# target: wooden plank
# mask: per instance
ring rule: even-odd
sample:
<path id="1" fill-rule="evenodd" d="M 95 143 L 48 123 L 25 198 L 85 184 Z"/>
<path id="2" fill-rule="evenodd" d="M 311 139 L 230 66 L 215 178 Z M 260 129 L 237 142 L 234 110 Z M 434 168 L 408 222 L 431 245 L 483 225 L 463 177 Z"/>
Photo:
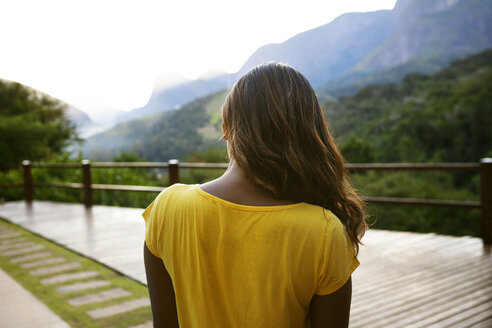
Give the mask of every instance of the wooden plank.
<path id="1" fill-rule="evenodd" d="M 476 297 L 492 291 L 491 286 L 486 286 L 486 282 L 482 282 L 476 286 L 481 287 L 478 291 L 468 287 L 456 286 L 445 294 L 441 294 L 442 290 L 434 290 L 434 294 L 419 303 L 400 304 L 398 311 L 394 311 L 394 304 L 388 304 L 382 308 L 384 309 L 383 316 L 376 317 L 366 314 L 363 321 L 370 321 L 365 327 L 427 327 L 434 322 L 438 321 L 442 318 L 453 317 L 459 316 L 461 311 L 468 306 L 472 306 L 481 300 Z M 403 297 L 400 301 L 406 301 Z"/>
<path id="2" fill-rule="evenodd" d="M 33 163 L 32 166 L 34 168 L 80 168 L 81 166 L 81 164 L 77 163 L 43 163 L 39 162 L 37 163 Z"/>
<path id="3" fill-rule="evenodd" d="M 83 189 L 83 184 L 81 183 L 51 183 L 37 182 L 39 183 L 34 183 L 35 188 L 36 187 L 51 188 L 56 188 L 75 189 Z"/>
<path id="4" fill-rule="evenodd" d="M 392 204 L 411 205 L 427 206 L 450 207 L 481 208 L 481 202 L 471 201 L 445 200 L 430 199 L 414 198 L 408 198 L 386 197 L 363 197 L 363 200 L 370 203 Z"/>
<path id="5" fill-rule="evenodd" d="M 125 185 L 120 185 L 100 184 L 92 184 L 91 187 L 95 190 L 104 190 L 125 191 L 131 191 L 152 192 L 160 192 L 166 188 L 167 187 L 161 186 L 147 186 Z"/>
<path id="6" fill-rule="evenodd" d="M 93 168 L 167 168 L 169 164 L 167 163 L 169 162 L 93 162 L 92 165 Z"/>
<path id="7" fill-rule="evenodd" d="M 379 170 L 471 170 L 478 171 L 480 167 L 480 163 L 372 163 L 350 164 L 350 163 L 345 166 L 351 171 Z"/>
<path id="8" fill-rule="evenodd" d="M 489 286 L 492 270 L 488 262 L 473 266 L 468 266 L 458 258 L 456 258 L 462 269 L 459 275 L 455 274 L 456 266 L 448 265 L 440 271 L 430 271 L 426 275 L 424 271 L 412 281 L 398 281 L 398 277 L 392 274 L 384 276 L 392 283 L 384 290 L 379 285 L 368 282 L 379 293 L 376 297 L 369 292 L 360 292 L 354 280 L 354 294 L 358 293 L 360 297 L 354 299 L 352 313 L 354 317 L 352 324 L 355 328 L 359 322 L 361 327 L 376 327 L 397 326 L 401 323 L 401 327 L 405 327 L 405 320 L 414 320 L 413 315 L 420 319 L 426 316 L 426 311 L 441 311 L 440 305 L 445 311 L 448 307 L 447 302 L 456 298 L 460 299 L 469 294 L 475 289 Z"/>
<path id="9" fill-rule="evenodd" d="M 449 305 L 451 308 L 428 319 L 420 322 L 416 325 L 407 327 L 431 328 L 444 327 L 457 327 L 463 320 L 483 311 L 486 311 L 490 309 L 490 303 L 492 300 L 492 287 L 469 295 L 460 300 L 457 300 Z M 428 324 L 432 323 L 432 325 Z"/>
<path id="10" fill-rule="evenodd" d="M 200 169 L 227 169 L 229 165 L 228 163 L 181 163 L 179 164 L 180 168 Z"/>
<path id="11" fill-rule="evenodd" d="M 432 326 L 432 328 L 445 327 L 464 327 L 472 325 L 484 320 L 492 316 L 492 308 L 490 304 L 490 297 L 489 300 L 485 302 L 480 305 L 476 305 L 464 312 L 461 312 L 459 315 L 451 317 L 447 320 L 438 322 Z"/>
<path id="12" fill-rule="evenodd" d="M 481 168 L 479 163 L 371 163 L 355 164 L 347 163 L 346 168 L 352 171 L 381 170 L 472 170 L 477 171 Z M 94 162 L 90 166 L 97 168 L 167 168 L 169 164 L 166 162 Z M 178 164 L 183 168 L 208 169 L 225 169 L 228 167 L 228 163 L 183 163 Z M 81 164 L 75 163 L 33 163 L 32 168 L 79 168 Z"/>
<path id="13" fill-rule="evenodd" d="M 25 186 L 22 184 L 3 184 L 5 185 L 0 185 L 0 189 L 17 188 L 22 188 Z"/>
<path id="14" fill-rule="evenodd" d="M 475 323 L 469 326 L 463 328 L 488 328 L 492 327 L 492 314 L 490 314 L 490 315 L 482 320 Z"/>
<path id="15" fill-rule="evenodd" d="M 361 294 L 364 296 L 354 299 L 353 305 L 358 304 L 354 309 L 354 313 L 362 312 L 367 316 L 371 316 L 373 322 L 391 315 L 392 320 L 397 321 L 411 315 L 412 310 L 417 309 L 418 311 L 427 304 L 439 302 L 445 297 L 453 298 L 464 290 L 468 293 L 469 289 L 484 285 L 486 287 L 487 282 L 484 283 L 483 272 L 478 272 L 470 273 L 470 270 L 462 270 L 459 275 L 444 275 L 447 269 L 439 272 L 434 276 L 423 277 L 417 276 L 413 282 L 392 280 L 392 284 L 386 289 L 380 289 L 378 285 L 373 286 L 381 293 L 374 295 Z M 387 296 L 394 288 L 398 288 L 399 298 L 388 304 L 387 300 Z M 427 285 L 432 288 L 423 289 L 419 288 L 420 285 Z M 383 307 L 387 310 L 383 314 L 378 310 Z M 464 283 L 457 284 L 458 280 Z"/>

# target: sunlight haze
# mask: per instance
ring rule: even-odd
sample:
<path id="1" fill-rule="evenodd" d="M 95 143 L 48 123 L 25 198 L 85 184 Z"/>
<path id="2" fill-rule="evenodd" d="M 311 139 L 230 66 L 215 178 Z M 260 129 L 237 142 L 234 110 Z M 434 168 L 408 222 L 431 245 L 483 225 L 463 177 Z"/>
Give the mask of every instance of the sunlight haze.
<path id="1" fill-rule="evenodd" d="M 111 109 L 128 110 L 145 105 L 157 80 L 164 84 L 173 81 L 166 81 L 166 75 L 173 79 L 196 78 L 213 68 L 235 73 L 254 51 L 262 45 L 281 42 L 301 32 L 326 24 L 344 12 L 362 12 L 393 8 L 396 0 L 362 1 L 228 1 L 214 0 L 210 1 L 0 1 L 0 27 L 2 31 L 2 50 L 0 54 L 0 78 L 20 82 L 68 102 L 90 114 Z"/>

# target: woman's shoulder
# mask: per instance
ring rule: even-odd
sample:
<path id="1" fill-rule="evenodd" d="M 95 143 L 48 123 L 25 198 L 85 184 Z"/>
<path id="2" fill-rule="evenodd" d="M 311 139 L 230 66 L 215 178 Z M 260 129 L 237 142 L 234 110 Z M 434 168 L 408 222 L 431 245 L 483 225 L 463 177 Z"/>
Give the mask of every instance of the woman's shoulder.
<path id="1" fill-rule="evenodd" d="M 177 183 L 170 186 L 161 191 L 157 197 L 156 197 L 154 202 L 163 204 L 164 203 L 168 202 L 170 200 L 174 200 L 186 197 L 186 195 L 192 192 L 193 192 L 197 185 L 190 185 Z"/>
<path id="2" fill-rule="evenodd" d="M 323 229 L 328 233 L 332 233 L 336 231 L 344 231 L 344 226 L 340 219 L 330 210 L 317 205 L 304 203 L 303 202 L 304 206 L 298 208 L 305 220 L 302 220 L 305 224 L 309 222 L 312 226 L 312 228 Z"/>
<path id="3" fill-rule="evenodd" d="M 196 188 L 197 185 L 193 185 L 177 183 L 163 189 L 159 195 L 167 195 L 183 193 L 190 191 Z"/>

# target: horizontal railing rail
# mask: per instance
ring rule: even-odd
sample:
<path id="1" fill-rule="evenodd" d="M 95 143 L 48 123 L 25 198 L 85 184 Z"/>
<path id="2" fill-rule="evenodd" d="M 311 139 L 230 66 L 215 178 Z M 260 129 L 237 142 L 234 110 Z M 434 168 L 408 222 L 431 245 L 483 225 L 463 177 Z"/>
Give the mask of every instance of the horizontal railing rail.
<path id="1" fill-rule="evenodd" d="M 24 186 L 24 184 L 20 184 L 20 183 L 18 184 L 10 184 L 0 185 L 0 189 L 3 188 L 5 189 L 10 188 L 23 188 Z"/>
<path id="2" fill-rule="evenodd" d="M 367 164 L 346 164 L 346 168 L 351 171 L 384 170 L 470 170 L 478 171 L 480 168 L 480 163 L 371 163 Z M 167 168 L 170 166 L 169 162 L 92 162 L 90 164 L 92 168 Z M 179 168 L 194 169 L 225 169 L 228 167 L 228 163 L 196 163 L 178 162 Z M 82 164 L 74 163 L 32 163 L 31 168 L 80 168 Z"/>
<path id="3" fill-rule="evenodd" d="M 1 185 L 2 188 L 24 188 L 26 202 L 32 202 L 34 195 L 34 187 L 41 188 L 59 188 L 83 190 L 83 202 L 87 208 L 93 205 L 93 190 L 131 191 L 142 192 L 159 192 L 166 188 L 165 186 L 120 185 L 106 184 L 92 184 L 91 169 L 96 168 L 132 168 L 155 169 L 166 169 L 168 173 L 169 185 L 180 182 L 179 169 L 227 169 L 228 163 L 181 163 L 175 159 L 165 162 L 92 162 L 84 160 L 80 163 L 32 163 L 26 160 L 22 164 L 24 184 Z M 455 170 L 464 171 L 475 171 L 480 174 L 481 196 L 481 202 L 473 201 L 449 200 L 393 197 L 364 197 L 365 202 L 380 204 L 392 204 L 426 206 L 473 208 L 481 209 L 482 226 L 482 237 L 486 245 L 492 244 L 492 159 L 486 158 L 477 163 L 377 163 L 347 164 L 346 168 L 351 172 L 357 172 L 373 170 L 426 171 L 432 170 L 445 171 Z M 71 168 L 82 169 L 82 183 L 66 182 L 61 183 L 39 182 L 33 182 L 31 168 L 47 168 L 66 169 Z"/>
<path id="4" fill-rule="evenodd" d="M 365 163 L 363 164 L 346 164 L 347 168 L 351 171 L 379 170 L 471 170 L 478 171 L 480 168 L 480 163 L 371 163 L 367 164 Z"/>
<path id="5" fill-rule="evenodd" d="M 363 200 L 370 203 L 392 204 L 411 205 L 436 206 L 445 207 L 455 207 L 476 208 L 480 208 L 482 203 L 475 201 L 444 200 L 431 199 L 413 198 L 385 197 L 363 197 Z"/>

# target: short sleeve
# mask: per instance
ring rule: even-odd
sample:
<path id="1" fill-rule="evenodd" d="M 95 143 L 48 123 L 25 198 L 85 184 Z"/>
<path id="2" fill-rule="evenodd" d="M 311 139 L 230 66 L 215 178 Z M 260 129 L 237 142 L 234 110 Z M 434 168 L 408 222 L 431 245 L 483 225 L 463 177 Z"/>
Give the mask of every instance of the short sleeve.
<path id="1" fill-rule="evenodd" d="M 346 283 L 353 272 L 359 265 L 353 246 L 348 236 L 342 223 L 336 217 L 332 217 L 326 231 L 322 263 L 320 276 L 316 294 L 321 295 L 331 294 L 340 288 Z"/>
<path id="2" fill-rule="evenodd" d="M 164 190 L 156 198 L 144 211 L 142 215 L 145 221 L 145 242 L 150 252 L 155 256 L 161 258 L 158 245 L 160 244 L 161 235 L 162 235 L 164 204 Z"/>

